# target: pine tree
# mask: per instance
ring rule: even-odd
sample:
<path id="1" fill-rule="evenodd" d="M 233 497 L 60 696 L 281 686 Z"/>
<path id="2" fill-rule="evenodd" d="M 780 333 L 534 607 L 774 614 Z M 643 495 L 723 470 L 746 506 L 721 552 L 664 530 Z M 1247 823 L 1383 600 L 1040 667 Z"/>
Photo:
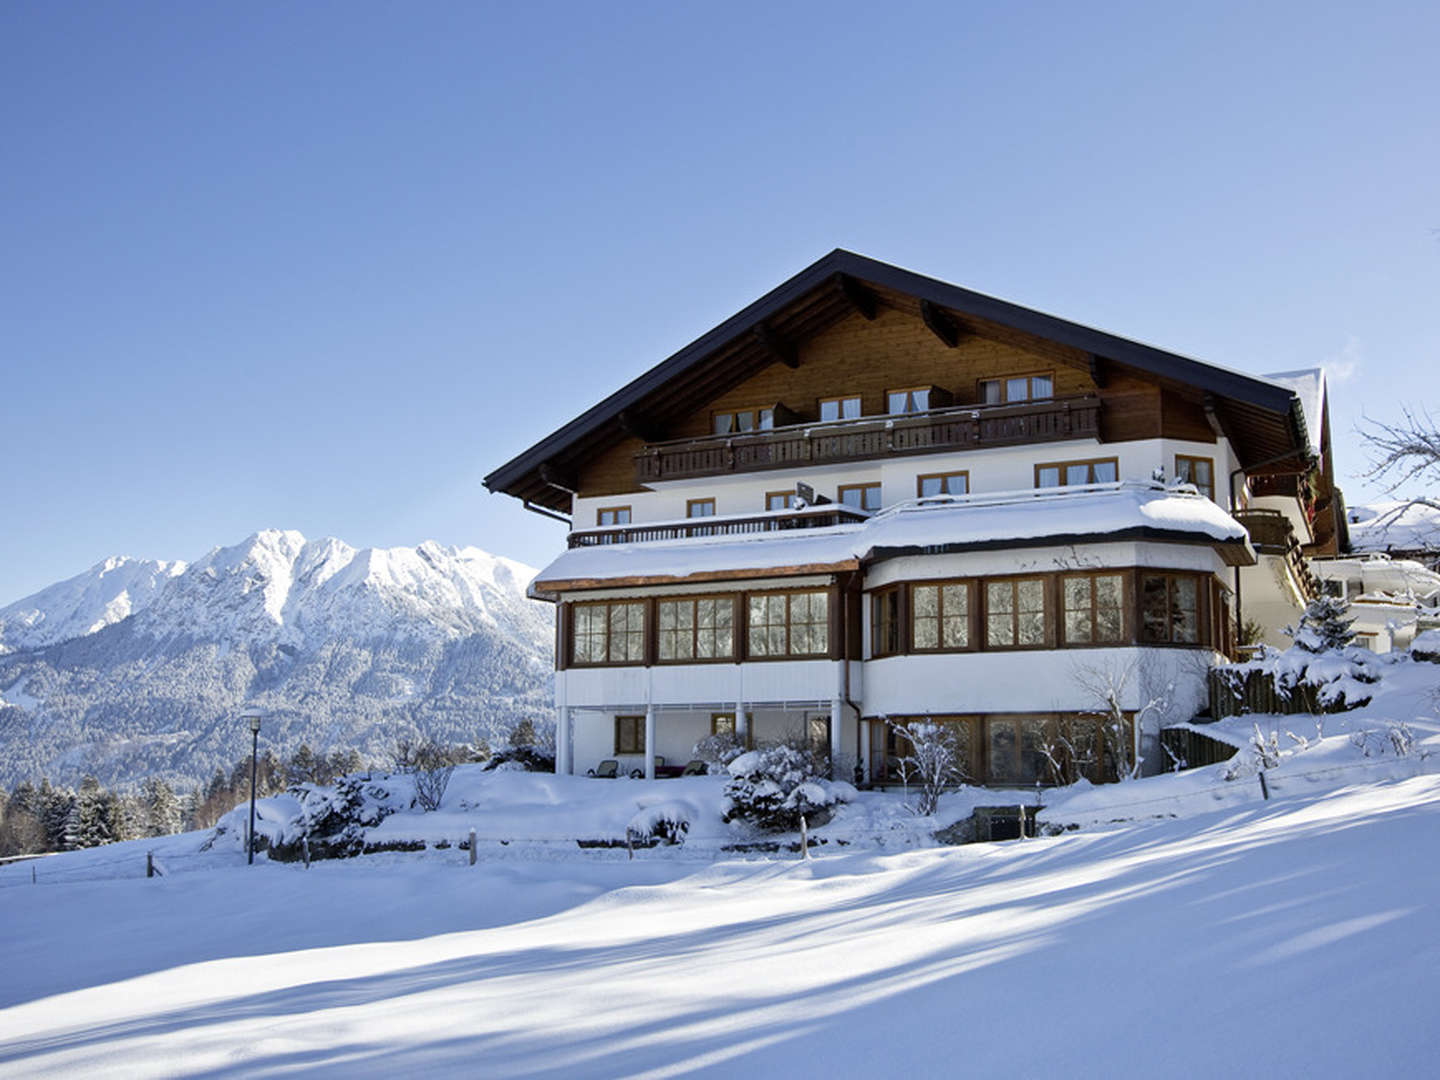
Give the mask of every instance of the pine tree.
<path id="1" fill-rule="evenodd" d="M 38 797 L 42 806 L 41 821 L 45 834 L 45 851 L 66 851 L 65 842 L 67 827 L 76 799 L 74 792 L 67 789 L 53 788 L 47 778 L 42 778 L 41 786 L 38 792 Z"/>
<path id="2" fill-rule="evenodd" d="M 145 835 L 154 837 L 169 835 L 181 831 L 181 809 L 179 801 L 168 783 L 151 777 L 143 784 L 143 802 L 145 809 Z"/>
<path id="3" fill-rule="evenodd" d="M 94 847 L 111 842 L 115 839 L 113 807 L 110 805 L 114 795 L 104 790 L 94 776 L 86 776 L 76 794 L 66 821 L 64 843 L 66 850 Z"/>
<path id="4" fill-rule="evenodd" d="M 288 764 L 287 775 L 289 784 L 293 786 L 303 783 L 315 782 L 318 763 L 314 753 L 307 743 L 302 743 L 292 756 Z"/>
<path id="5" fill-rule="evenodd" d="M 1286 628 L 1285 632 L 1292 637 L 1297 647 L 1311 653 L 1321 653 L 1336 649 L 1342 649 L 1351 644 L 1355 633 L 1350 629 L 1355 618 L 1345 618 L 1349 605 L 1345 600 L 1337 597 L 1321 596 L 1310 601 L 1296 626 Z"/>

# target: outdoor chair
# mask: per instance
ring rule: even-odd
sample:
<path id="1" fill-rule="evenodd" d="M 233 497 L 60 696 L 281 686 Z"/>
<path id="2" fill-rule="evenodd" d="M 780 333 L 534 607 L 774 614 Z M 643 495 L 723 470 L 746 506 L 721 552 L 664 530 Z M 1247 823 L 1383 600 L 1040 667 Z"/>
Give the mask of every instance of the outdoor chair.
<path id="1" fill-rule="evenodd" d="M 708 767 L 706 763 L 698 759 L 693 759 L 685 765 L 680 777 L 699 776 L 708 775 Z"/>
<path id="2" fill-rule="evenodd" d="M 645 770 L 643 766 L 638 766 L 630 771 L 629 776 L 633 779 L 640 779 L 645 777 Z M 661 755 L 656 755 L 654 759 L 658 777 L 659 770 L 663 768 L 665 764 L 665 757 Z"/>
<path id="3" fill-rule="evenodd" d="M 619 763 L 614 759 L 607 759 L 600 762 L 598 767 L 587 770 L 587 776 L 592 777 L 613 779 L 618 777 Z"/>

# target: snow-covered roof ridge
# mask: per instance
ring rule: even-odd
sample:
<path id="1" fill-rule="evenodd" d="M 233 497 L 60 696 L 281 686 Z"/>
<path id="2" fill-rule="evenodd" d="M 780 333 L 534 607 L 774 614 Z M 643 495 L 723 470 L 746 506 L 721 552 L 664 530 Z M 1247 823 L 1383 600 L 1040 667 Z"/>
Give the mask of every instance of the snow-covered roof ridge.
<path id="1" fill-rule="evenodd" d="M 761 573 L 782 570 L 826 572 L 904 553 L 1001 546 L 1010 542 L 1016 546 L 1123 535 L 1186 538 L 1244 547 L 1248 558 L 1253 558 L 1245 527 L 1191 485 L 1129 480 L 1073 487 L 917 498 L 894 505 L 857 524 L 779 532 L 763 532 L 581 547 L 564 552 L 535 578 L 535 588 L 541 592 L 571 583 L 640 579 L 678 581 L 722 574 Z"/>

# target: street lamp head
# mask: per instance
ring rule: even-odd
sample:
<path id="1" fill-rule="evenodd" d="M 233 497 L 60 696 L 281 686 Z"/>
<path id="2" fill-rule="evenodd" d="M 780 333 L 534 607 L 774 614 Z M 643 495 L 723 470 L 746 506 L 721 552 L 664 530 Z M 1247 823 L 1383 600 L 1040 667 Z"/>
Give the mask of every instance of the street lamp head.
<path id="1" fill-rule="evenodd" d="M 252 708 L 248 708 L 242 712 L 242 716 L 248 720 L 249 729 L 256 734 L 260 731 L 263 714 L 261 710 Z"/>

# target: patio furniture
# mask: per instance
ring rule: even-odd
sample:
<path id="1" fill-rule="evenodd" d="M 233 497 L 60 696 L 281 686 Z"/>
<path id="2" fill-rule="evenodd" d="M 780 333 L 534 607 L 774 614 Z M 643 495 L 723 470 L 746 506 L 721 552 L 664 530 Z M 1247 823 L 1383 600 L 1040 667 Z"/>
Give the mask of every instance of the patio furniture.
<path id="1" fill-rule="evenodd" d="M 619 762 L 614 759 L 607 759 L 600 762 L 598 767 L 587 770 L 587 776 L 597 778 L 604 778 L 613 779 L 618 777 Z"/>

